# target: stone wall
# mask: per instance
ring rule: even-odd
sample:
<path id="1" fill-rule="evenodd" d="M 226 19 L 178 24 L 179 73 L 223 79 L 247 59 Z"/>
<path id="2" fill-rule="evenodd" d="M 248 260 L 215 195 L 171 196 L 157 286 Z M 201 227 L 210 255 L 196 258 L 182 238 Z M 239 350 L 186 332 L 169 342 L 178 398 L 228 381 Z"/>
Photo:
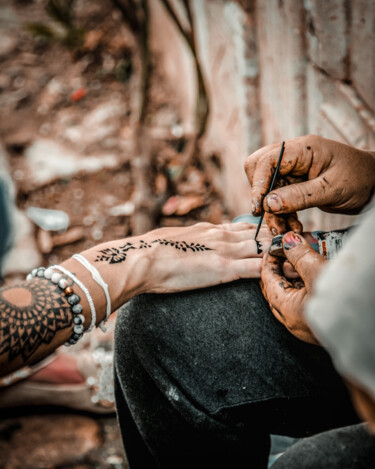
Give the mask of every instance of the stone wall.
<path id="1" fill-rule="evenodd" d="M 250 191 L 243 169 L 246 156 L 261 146 L 310 133 L 317 134 L 362 148 L 375 148 L 375 3 L 364 0 L 336 0 L 314 1 L 278 0 L 256 1 L 192 0 L 199 52 L 208 84 L 212 110 L 207 133 L 204 142 L 204 150 L 207 154 L 214 153 L 220 156 L 223 170 L 217 183 L 221 188 L 232 216 L 249 211 Z M 170 64 L 166 71 L 176 95 L 182 96 L 181 109 L 185 127 L 191 128 L 191 114 L 194 104 L 194 87 L 187 81 L 192 78 L 189 52 L 179 41 L 177 31 L 157 1 L 154 6 L 153 44 L 158 44 L 159 58 Z M 308 229 L 320 228 L 329 229 L 353 223 L 353 218 L 328 215 L 316 210 L 309 210 L 301 215 Z"/>

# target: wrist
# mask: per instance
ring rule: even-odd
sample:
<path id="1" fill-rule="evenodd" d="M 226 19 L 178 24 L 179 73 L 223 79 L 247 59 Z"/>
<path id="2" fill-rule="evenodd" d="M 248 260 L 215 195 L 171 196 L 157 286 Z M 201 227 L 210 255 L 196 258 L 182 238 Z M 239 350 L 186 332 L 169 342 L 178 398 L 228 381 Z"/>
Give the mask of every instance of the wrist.
<path id="1" fill-rule="evenodd" d="M 112 312 L 135 296 L 147 291 L 147 285 L 149 276 L 150 258 L 150 249 L 144 248 L 139 248 L 142 237 L 133 237 L 108 242 L 94 247 L 89 250 L 82 253 L 87 260 L 98 269 L 104 281 L 107 283 L 112 303 Z"/>

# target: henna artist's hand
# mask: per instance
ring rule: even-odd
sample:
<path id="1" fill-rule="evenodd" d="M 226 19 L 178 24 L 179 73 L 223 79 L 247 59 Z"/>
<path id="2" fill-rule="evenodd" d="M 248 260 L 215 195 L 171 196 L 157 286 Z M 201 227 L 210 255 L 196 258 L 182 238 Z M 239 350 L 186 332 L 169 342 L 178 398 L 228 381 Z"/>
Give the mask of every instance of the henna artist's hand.
<path id="1" fill-rule="evenodd" d="M 218 225 L 207 223 L 199 223 L 189 227 L 177 228 L 164 228 L 155 230 L 141 237 L 150 246 L 147 250 L 149 264 L 144 283 L 144 291 L 162 293 L 201 288 L 232 281 L 242 278 L 260 278 L 261 258 L 270 245 L 271 241 L 271 234 L 265 225 L 260 231 L 257 242 L 254 240 L 256 225 L 245 223 L 238 223 Z"/>
<path id="2" fill-rule="evenodd" d="M 264 197 L 269 187 L 278 160 L 281 144 L 270 145 L 260 149 L 248 157 L 245 164 L 245 170 L 252 188 L 253 215 L 261 215 L 262 205 L 266 213 L 265 220 L 274 235 L 292 230 L 301 234 L 302 226 L 297 217 L 296 211 L 312 207 L 318 207 L 327 212 L 347 214 L 357 214 L 369 201 L 374 193 L 375 187 L 375 153 L 361 150 L 335 141 L 312 135 L 292 139 L 285 142 L 285 150 L 280 167 L 277 185 L 282 187 L 277 188 Z"/>
<path id="3" fill-rule="evenodd" d="M 319 343 L 304 319 L 303 314 L 303 310 L 306 299 L 311 293 L 315 281 L 326 262 L 321 255 L 317 253 L 301 235 L 289 232 L 283 236 L 283 248 L 287 259 L 296 270 L 301 278 L 289 281 L 284 276 L 282 270 L 282 265 L 284 259 L 273 256 L 267 252 L 263 258 L 261 278 L 261 285 L 262 291 L 275 317 L 295 336 L 301 340 L 310 343 L 315 344 Z"/>

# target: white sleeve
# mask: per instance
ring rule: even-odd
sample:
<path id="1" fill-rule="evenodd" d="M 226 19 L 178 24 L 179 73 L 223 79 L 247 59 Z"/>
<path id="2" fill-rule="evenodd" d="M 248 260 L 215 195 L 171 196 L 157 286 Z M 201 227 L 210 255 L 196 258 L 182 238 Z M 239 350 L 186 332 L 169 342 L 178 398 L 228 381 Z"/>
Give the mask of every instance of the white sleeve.
<path id="1" fill-rule="evenodd" d="M 359 225 L 349 234 L 344 246 L 334 259 L 330 260 L 317 281 L 313 295 L 306 305 L 305 312 L 305 317 L 309 325 L 330 355 L 338 372 L 356 382 L 375 397 L 375 200 L 373 200 L 364 214 Z"/>

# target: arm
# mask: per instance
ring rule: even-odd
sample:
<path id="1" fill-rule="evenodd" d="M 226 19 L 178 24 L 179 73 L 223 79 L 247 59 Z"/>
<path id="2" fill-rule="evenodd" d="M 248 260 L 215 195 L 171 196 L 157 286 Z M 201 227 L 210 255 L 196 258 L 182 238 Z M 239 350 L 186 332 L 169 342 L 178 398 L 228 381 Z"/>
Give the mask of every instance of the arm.
<path id="1" fill-rule="evenodd" d="M 242 278 L 260 277 L 261 253 L 257 254 L 257 247 L 254 240 L 255 226 L 244 223 L 224 225 L 202 223 L 184 228 L 168 228 L 158 229 L 141 236 L 104 243 L 81 253 L 98 271 L 109 288 L 112 312 L 136 295 L 147 292 L 165 293 L 205 287 Z M 27 364 L 31 364 L 43 359 L 68 340 L 72 334 L 74 314 L 66 296 L 59 286 L 44 278 L 37 277 L 18 285 L 0 290 L 0 376 L 5 375 Z M 74 258 L 70 258 L 60 265 L 75 275 L 89 291 L 96 309 L 97 323 L 101 322 L 105 316 L 107 303 L 104 291 L 92 277 L 90 272 Z M 72 283 L 72 287 L 81 300 L 84 329 L 88 328 L 91 321 L 90 307 L 85 294 L 77 283 Z M 270 245 L 270 236 L 267 229 L 263 228 L 260 235 L 261 244 L 265 250 Z"/>

